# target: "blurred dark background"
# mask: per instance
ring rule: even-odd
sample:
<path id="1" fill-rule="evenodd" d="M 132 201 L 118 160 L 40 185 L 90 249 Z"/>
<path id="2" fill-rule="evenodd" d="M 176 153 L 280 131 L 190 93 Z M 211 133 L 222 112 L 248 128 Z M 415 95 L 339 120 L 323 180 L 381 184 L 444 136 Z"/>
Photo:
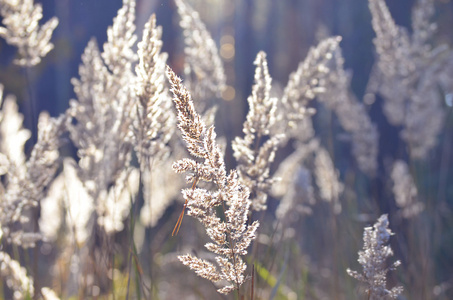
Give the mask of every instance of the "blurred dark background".
<path id="1" fill-rule="evenodd" d="M 235 47 L 228 47 L 222 52 L 229 85 L 235 88 L 235 101 L 240 101 L 240 106 L 244 107 L 253 82 L 253 61 L 258 51 L 263 50 L 267 52 L 271 76 L 276 87 L 284 87 L 288 79 L 288 75 L 297 68 L 298 64 L 305 56 L 310 46 L 315 45 L 320 37 L 328 35 L 339 35 L 343 37 L 341 45 L 345 59 L 345 67 L 353 71 L 352 88 L 360 99 L 363 94 L 373 62 L 373 49 L 372 40 L 374 36 L 367 1 L 359 0 L 286 0 L 282 1 L 262 0 L 194 0 L 189 2 L 197 10 L 220 48 L 227 43 Z M 39 65 L 32 69 L 31 84 L 34 96 L 38 100 L 37 111 L 48 110 L 53 117 L 67 109 L 69 99 L 74 96 L 70 79 L 78 76 L 78 67 L 81 55 L 90 38 L 95 37 L 101 46 L 106 39 L 106 30 L 122 4 L 122 0 L 44 0 L 40 1 L 43 5 L 44 21 L 53 16 L 58 16 L 59 24 L 52 39 L 55 47 Z M 164 51 L 169 52 L 169 64 L 178 70 L 182 65 L 182 35 L 178 25 L 179 19 L 175 11 L 174 3 L 170 0 L 138 0 L 136 25 L 139 38 L 144 24 L 152 13 L 156 13 L 158 24 L 163 26 Z M 0 81 L 5 85 L 6 91 L 15 94 L 21 103 L 26 98 L 25 77 L 20 68 L 12 64 L 16 50 L 0 39 Z M 438 40 L 450 42 L 452 38 L 451 27 L 453 23 L 453 2 L 444 0 L 437 5 L 436 20 L 439 25 Z M 410 12 L 415 0 L 386 1 L 397 24 L 410 28 Z"/>

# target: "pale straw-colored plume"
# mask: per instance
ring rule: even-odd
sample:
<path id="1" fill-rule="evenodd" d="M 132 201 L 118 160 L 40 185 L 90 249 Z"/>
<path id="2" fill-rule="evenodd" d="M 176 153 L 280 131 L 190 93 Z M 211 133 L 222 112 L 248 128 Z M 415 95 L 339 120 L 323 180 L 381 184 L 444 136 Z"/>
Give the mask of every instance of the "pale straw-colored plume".
<path id="1" fill-rule="evenodd" d="M 243 126 L 244 138 L 236 137 L 232 145 L 234 152 L 234 156 L 239 165 L 237 167 L 241 182 L 251 191 L 252 210 L 265 210 L 267 207 L 266 203 L 270 189 L 275 180 L 270 175 L 270 166 L 274 160 L 276 151 L 284 139 L 284 134 L 276 135 L 272 135 L 271 132 L 276 121 L 277 98 L 270 98 L 271 82 L 272 80 L 269 74 L 265 52 L 259 52 L 254 63 L 256 65 L 255 76 L 255 83 L 252 88 L 252 93 L 248 98 L 249 109 L 246 120 Z"/>
<path id="2" fill-rule="evenodd" d="M 48 189 L 47 194 L 45 198 L 41 200 L 40 207 L 41 209 L 39 223 L 39 229 L 43 236 L 43 240 L 49 242 L 53 242 L 57 239 L 58 233 L 63 222 L 63 198 L 65 194 L 65 185 L 63 173 L 60 173 L 52 182 Z"/>
<path id="3" fill-rule="evenodd" d="M 77 173 L 77 164 L 72 158 L 66 158 L 63 163 L 64 167 L 62 175 L 64 183 L 63 200 L 66 216 L 65 220 L 71 238 L 79 245 L 83 245 L 91 234 L 89 223 L 95 207 L 93 198 L 90 195 Z"/>
<path id="4" fill-rule="evenodd" d="M 29 130 L 22 127 L 23 123 L 23 115 L 19 113 L 15 97 L 11 95 L 6 96 L 5 99 L 2 98 L 3 94 L 3 85 L 0 84 L 0 103 L 2 108 L 0 111 L 0 137 L 1 141 L 0 148 L 0 152 L 7 157 L 9 163 L 13 164 L 18 172 L 24 171 L 25 163 L 24 146 L 26 141 L 30 138 L 31 134 Z"/>
<path id="5" fill-rule="evenodd" d="M 41 293 L 43 297 L 44 300 L 58 300 L 60 299 L 57 295 L 52 289 L 46 287 L 41 289 Z"/>
<path id="6" fill-rule="evenodd" d="M 61 207 L 60 203 L 55 203 L 55 200 L 48 200 L 58 194 L 54 186 L 60 187 L 60 192 L 62 191 L 61 180 L 55 180 L 55 176 L 60 165 L 60 154 L 58 150 L 61 144 L 60 137 L 66 130 L 65 124 L 67 116 L 63 115 L 57 119 L 51 118 L 47 113 L 43 112 L 39 115 L 38 126 L 38 141 L 34 147 L 29 160 L 27 162 L 27 167 L 31 183 L 28 190 L 32 191 L 37 202 L 41 202 L 41 211 L 48 209 L 46 213 L 52 212 L 56 215 L 42 215 L 39 221 L 40 226 L 42 224 L 44 228 L 41 232 L 46 233 L 52 240 L 52 230 L 58 230 L 58 226 L 61 218 Z"/>
<path id="7" fill-rule="evenodd" d="M 319 146 L 318 140 L 314 139 L 308 144 L 296 146 L 296 150 L 281 163 L 276 171 L 275 176 L 281 179 L 272 186 L 272 195 L 281 199 L 276 211 L 276 217 L 282 222 L 286 222 L 295 221 L 301 215 L 312 213 L 311 206 L 315 204 L 315 200 L 314 189 L 312 179 L 312 172 L 304 166 L 304 162 Z"/>
<path id="8" fill-rule="evenodd" d="M 316 181 L 321 199 L 332 204 L 333 210 L 335 214 L 340 214 L 342 207 L 340 201 L 340 197 L 342 193 L 344 188 L 343 184 L 339 181 L 339 173 L 336 169 L 330 156 L 327 150 L 321 147 L 315 151 L 315 162 L 314 160 L 315 168 L 314 170 Z"/>
<path id="9" fill-rule="evenodd" d="M 297 169 L 292 179 L 293 179 L 292 183 L 286 193 L 282 197 L 279 205 L 276 211 L 276 217 L 280 220 L 286 222 L 294 221 L 303 215 L 309 215 L 313 212 L 311 207 L 315 204 L 315 196 L 312 179 L 312 175 L 311 171 L 302 165 L 296 165 Z"/>
<path id="10" fill-rule="evenodd" d="M 50 118 L 48 114 L 44 112 L 40 114 L 38 125 L 38 141 L 34 146 L 28 160 L 24 162 L 23 146 L 30 133 L 22 127 L 22 117 L 17 111 L 17 105 L 12 97 L 7 97 L 0 113 L 0 128 L 2 145 L 1 162 L 5 175 L 3 199 L 0 203 L 0 222 L 2 227 L 4 238 L 7 242 L 26 247 L 33 247 L 42 236 L 36 232 L 29 232 L 30 221 L 27 215 L 30 209 L 38 205 L 39 201 L 45 197 L 46 189 L 54 177 L 59 165 L 58 159 L 59 155 L 60 137 L 64 130 L 64 116 L 57 118 Z"/>
<path id="11" fill-rule="evenodd" d="M 34 292 L 33 279 L 27 275 L 26 269 L 21 266 L 19 262 L 11 258 L 10 255 L 0 250 L 0 276 L 4 279 L 6 284 L 13 292 L 12 297 L 16 300 L 20 300 L 29 299 L 34 296 Z M 55 300 L 59 299 L 55 292 L 49 288 L 46 287 L 41 289 L 42 295 L 44 300 Z M 0 241 L 2 237 L 2 231 L 0 226 Z"/>
<path id="12" fill-rule="evenodd" d="M 442 104 L 443 98 L 439 97 L 438 82 L 434 81 L 433 78 L 438 78 L 438 72 L 442 73 L 442 66 L 438 64 L 438 68 L 434 67 L 425 71 L 423 80 L 418 84 L 417 89 L 412 96 L 406 111 L 405 126 L 401 133 L 401 138 L 406 141 L 409 147 L 411 157 L 415 159 L 423 159 L 428 157 L 429 151 L 437 145 L 439 134 L 444 126 L 446 110 L 443 109 Z"/>
<path id="13" fill-rule="evenodd" d="M 297 204 L 301 213 L 306 213 L 308 206 L 298 202 L 298 200 L 302 200 L 295 192 L 295 181 L 297 178 L 296 173 L 304 163 L 304 159 L 310 155 L 319 148 L 319 142 L 314 139 L 315 133 L 311 116 L 315 113 L 314 109 L 310 108 L 310 102 L 321 95 L 326 92 L 330 72 L 334 71 L 335 65 L 334 54 L 339 47 L 340 37 L 331 37 L 323 40 L 315 47 L 310 49 L 305 60 L 300 63 L 297 70 L 290 74 L 288 83 L 284 90 L 281 103 L 279 102 L 277 118 L 274 133 L 284 132 L 287 139 L 293 138 L 298 141 L 296 153 L 288 158 L 281 166 L 277 173 L 282 183 L 277 182 L 273 195 L 284 195 L 282 201 L 278 210 L 280 218 L 284 218 L 288 212 L 290 207 Z M 313 188 L 308 186 L 307 187 L 308 196 Z M 311 184 L 311 178 L 309 181 L 305 180 L 305 184 Z M 286 186 L 288 192 L 281 193 Z M 312 198 L 308 197 L 307 201 L 312 202 Z M 297 158 L 297 162 L 293 161 Z"/>
<path id="14" fill-rule="evenodd" d="M 166 80 L 165 73 L 167 54 L 161 53 L 162 43 L 161 39 L 162 27 L 156 27 L 156 20 L 153 14 L 150 19 L 146 24 L 143 33 L 142 41 L 138 43 L 138 50 L 139 62 L 135 68 L 137 79 L 136 90 L 137 98 L 136 105 L 137 116 L 134 121 L 133 126 L 135 141 L 135 149 L 138 156 L 142 172 L 149 167 L 152 158 L 159 161 L 168 151 L 167 145 L 174 131 L 175 119 L 172 109 L 172 105 L 171 98 L 166 87 Z"/>
<path id="15" fill-rule="evenodd" d="M 306 145 L 295 144 L 295 151 L 285 158 L 279 165 L 275 175 L 281 179 L 273 185 L 272 190 L 272 195 L 275 197 L 281 197 L 285 195 L 286 191 L 290 189 L 290 187 L 293 183 L 293 179 L 298 171 L 299 167 L 303 162 L 313 151 L 319 147 L 319 142 L 317 139 L 313 139 L 311 143 Z"/>
<path id="16" fill-rule="evenodd" d="M 396 25 L 384 1 L 380 0 L 369 0 L 369 6 L 372 16 L 372 22 L 373 28 L 377 37 L 373 40 L 375 45 L 377 54 L 379 58 L 377 64 L 378 68 L 374 71 L 380 75 L 372 75 L 376 78 L 379 77 L 380 81 L 379 92 L 385 100 L 383 108 L 386 115 L 390 123 L 394 125 L 398 125 L 403 124 L 405 116 L 405 103 L 414 74 L 415 68 L 415 62 L 411 60 L 411 48 L 409 35 L 405 29 Z"/>
<path id="17" fill-rule="evenodd" d="M 85 285 L 87 289 L 100 288 L 101 290 L 107 288 L 110 280 L 104 275 L 109 269 L 110 260 L 103 258 L 110 257 L 114 251 L 111 245 L 114 234 L 124 228 L 124 220 L 129 214 L 131 205 L 135 200 L 139 183 L 138 173 L 131 165 L 134 143 L 133 121 L 137 116 L 137 108 L 136 77 L 133 71 L 137 56 L 133 48 L 137 39 L 135 33 L 135 0 L 124 0 L 122 5 L 107 32 L 107 40 L 104 44 L 102 54 L 94 39 L 90 40 L 82 56 L 82 63 L 79 68 L 80 79 L 71 79 L 77 99 L 70 100 L 70 106 L 67 111 L 68 119 L 66 124 L 71 140 L 78 150 L 78 163 L 67 163 L 65 168 L 74 181 L 70 183 L 66 182 L 68 191 L 79 190 L 78 194 L 65 197 L 67 210 L 70 215 L 68 226 L 74 234 L 69 236 L 74 238 L 80 248 L 79 252 L 67 254 L 67 259 L 76 260 L 73 274 L 76 289 Z M 87 276 L 91 281 L 86 281 Z"/>
<path id="18" fill-rule="evenodd" d="M 167 54 L 161 53 L 162 43 L 161 38 L 162 28 L 156 26 L 156 17 L 152 15 L 144 28 L 142 41 L 138 43 L 138 51 L 139 63 L 135 66 L 136 77 L 136 113 L 132 124 L 134 136 L 134 147 L 139 161 L 143 188 L 144 204 L 141 211 L 141 219 L 145 225 L 154 226 L 166 207 L 171 203 L 174 193 L 166 196 L 174 190 L 166 188 L 165 182 L 169 178 L 162 175 L 161 170 L 157 171 L 157 168 L 164 169 L 168 168 L 162 162 L 167 162 L 170 151 L 168 144 L 173 134 L 175 126 L 175 118 L 172 108 L 172 101 L 170 96 L 165 73 Z"/>
<path id="19" fill-rule="evenodd" d="M 212 38 L 205 25 L 201 20 L 198 13 L 184 0 L 175 0 L 178 12 L 181 17 L 180 26 L 184 29 L 185 55 L 185 63 L 184 67 L 185 79 L 185 84 L 198 103 L 196 105 L 198 110 L 204 111 L 207 107 L 207 101 L 218 95 L 224 89 L 226 82 L 225 74 L 219 52 L 215 42 Z"/>
<path id="20" fill-rule="evenodd" d="M 311 47 L 305 59 L 299 63 L 297 70 L 291 73 L 287 84 L 284 89 L 281 101 L 277 101 L 276 120 L 272 134 L 279 134 L 284 132 L 286 140 L 293 138 L 303 142 L 309 141 L 315 134 L 311 116 L 315 113 L 315 109 L 310 107 L 310 102 L 325 91 L 326 78 L 330 70 L 329 66 L 333 57 L 332 53 L 337 48 L 341 37 L 324 39 L 315 47 Z"/>
<path id="21" fill-rule="evenodd" d="M 331 37 L 323 40 L 315 47 L 311 48 L 305 60 L 299 64 L 298 70 L 290 75 L 289 81 L 284 91 L 282 102 L 283 106 L 279 113 L 279 124 L 285 123 L 280 120 L 286 120 L 288 127 L 285 131 L 287 138 L 293 137 L 301 141 L 309 141 L 314 135 L 314 131 L 311 116 L 313 110 L 309 108 L 311 100 L 316 99 L 335 112 L 341 125 L 351 136 L 353 153 L 357 161 L 359 169 L 370 175 L 374 175 L 377 169 L 378 139 L 378 132 L 368 115 L 363 104 L 358 101 L 350 90 L 350 75 L 343 69 L 344 61 L 339 44 L 341 37 Z"/>
<path id="22" fill-rule="evenodd" d="M 82 56 L 82 64 L 79 69 L 80 79 L 72 79 L 77 100 L 70 100 L 70 107 L 67 112 L 70 117 L 67 124 L 71 139 L 78 149 L 79 163 L 79 178 L 94 201 L 97 213 L 101 217 L 98 221 L 99 225 L 111 233 L 111 228 L 105 228 L 110 223 L 102 221 L 108 211 L 105 207 L 111 193 L 119 195 L 116 186 L 120 178 L 126 179 L 131 171 L 129 167 L 133 145 L 132 120 L 135 113 L 135 85 L 130 84 L 136 81 L 131 67 L 137 58 L 132 48 L 136 40 L 134 23 L 135 17 L 135 1 L 129 0 L 124 0 L 123 5 L 107 31 L 108 40 L 104 44 L 104 50 L 101 54 L 95 41 L 91 40 L 88 44 Z M 122 211 L 126 209 L 123 202 L 120 206 Z M 126 185 L 122 182 L 120 190 Z M 122 228 L 118 224 L 115 229 Z M 125 171 L 129 174 L 124 177 Z"/>
<path id="23" fill-rule="evenodd" d="M 318 98 L 321 102 L 334 112 L 338 118 L 339 122 L 345 131 L 351 135 L 352 152 L 357 162 L 359 169 L 368 175 L 375 176 L 377 169 L 377 163 L 379 135 L 376 126 L 372 123 L 370 118 L 363 103 L 359 102 L 350 89 L 351 75 L 344 70 L 344 59 L 340 48 L 338 47 L 332 53 L 333 57 L 330 71 L 326 79 L 326 85 L 325 92 L 319 95 Z"/>
<path id="24" fill-rule="evenodd" d="M 42 57 L 46 56 L 48 52 L 52 50 L 54 46 L 50 41 L 52 34 L 58 24 L 58 20 L 55 16 L 42 25 L 38 25 L 43 16 L 41 4 L 34 4 L 32 0 L 0 0 L 0 14 L 3 18 L 2 22 L 5 27 L 0 27 L 0 37 L 4 38 L 8 44 L 12 45 L 18 48 L 19 59 L 14 60 L 16 64 L 24 66 L 31 66 L 36 65 L 40 62 Z"/>
<path id="25" fill-rule="evenodd" d="M 288 125 L 288 130 L 285 130 L 288 138 L 295 137 L 301 140 L 306 140 L 312 137 L 303 132 L 312 132 L 312 128 L 311 119 L 307 118 L 307 115 L 313 114 L 313 110 L 308 108 L 309 102 L 317 96 L 325 91 L 326 79 L 331 71 L 329 67 L 332 63 L 333 56 L 333 52 L 339 47 L 340 37 L 331 37 L 322 41 L 315 47 L 310 48 L 306 58 L 299 65 L 297 70 L 290 74 L 288 83 L 284 90 L 282 101 L 283 109 L 279 110 L 279 118 L 285 120 Z"/>
<path id="26" fill-rule="evenodd" d="M 402 293 L 403 289 L 401 286 L 393 288 L 389 290 L 386 286 L 387 275 L 388 271 L 395 269 L 401 263 L 398 261 L 394 262 L 390 267 L 387 267 L 387 259 L 394 254 L 388 243 L 391 235 L 394 235 L 388 227 L 389 223 L 387 215 L 382 215 L 372 227 L 366 227 L 364 230 L 363 239 L 364 243 L 363 250 L 359 252 L 359 257 L 358 262 L 362 265 L 363 269 L 361 273 L 347 269 L 347 273 L 351 276 L 366 284 L 366 291 L 370 300 L 391 299 L 395 299 Z"/>
<path id="27" fill-rule="evenodd" d="M 86 48 L 82 57 L 83 64 L 79 67 L 80 80 L 76 79 L 71 80 L 78 100 L 71 100 L 68 113 L 73 121 L 67 124 L 71 139 L 78 149 L 79 162 L 77 168 L 71 163 L 65 162 L 65 173 L 69 170 L 68 177 L 74 171 L 74 187 L 80 188 L 90 196 L 85 199 L 78 199 L 85 202 L 89 208 L 92 204 L 87 204 L 94 200 L 95 208 L 98 203 L 96 200 L 101 193 L 105 193 L 117 172 L 116 166 L 124 165 L 124 150 L 118 153 L 122 141 L 120 135 L 125 133 L 118 128 L 119 111 L 114 94 L 109 100 L 108 87 L 108 80 L 109 74 L 103 62 L 95 41 L 91 40 Z M 76 236 L 81 232 L 90 232 L 90 228 L 84 229 L 76 229 Z M 76 240 L 83 243 L 86 238 L 86 233 Z M 79 204 L 75 204 L 75 221 L 77 218 Z M 86 222 L 80 222 L 81 226 L 89 224 Z M 91 216 L 92 210 L 87 217 Z M 108 104 L 110 100 L 113 105 Z"/>
<path id="28" fill-rule="evenodd" d="M 383 0 L 369 0 L 369 6 L 372 16 L 372 23 L 376 36 L 374 42 L 379 59 L 377 63 L 379 72 L 385 76 L 381 79 L 385 81 L 379 89 L 385 100 L 384 111 L 390 123 L 394 125 L 403 124 L 405 115 L 404 107 L 409 88 L 415 67 L 414 63 L 411 59 L 410 37 L 405 29 L 396 25 L 392 17 L 388 8 Z"/>
<path id="29" fill-rule="evenodd" d="M 167 157 L 162 161 L 152 163 L 157 167 L 151 169 L 148 174 L 141 174 L 144 192 L 144 203 L 140 213 L 140 219 L 143 224 L 147 226 L 154 227 L 163 215 L 168 206 L 172 204 L 175 198 L 176 200 L 180 194 L 180 189 L 177 187 L 182 187 L 182 184 L 185 184 L 180 175 L 175 173 L 172 168 L 174 160 L 174 155 Z M 167 187 L 172 186 L 172 189 Z"/>
<path id="30" fill-rule="evenodd" d="M 32 297 L 34 293 L 33 281 L 34 280 L 27 276 L 26 269 L 20 265 L 17 261 L 11 258 L 7 253 L 0 251 L 0 274 L 2 278 L 5 278 L 6 284 L 13 291 L 13 299 L 18 300 L 29 299 L 26 297 Z"/>
<path id="31" fill-rule="evenodd" d="M 45 196 L 48 187 L 55 176 L 59 163 L 59 149 L 61 142 L 60 138 L 64 131 L 65 117 L 51 118 L 48 113 L 42 112 L 39 117 L 37 141 L 33 148 L 27 161 L 25 159 L 24 148 L 25 142 L 30 138 L 30 132 L 22 127 L 23 116 L 18 112 L 18 108 L 14 97 L 8 96 L 3 103 L 3 85 L 0 84 L 0 172 L 3 177 L 0 183 L 0 240 L 5 244 L 11 244 L 25 248 L 34 247 L 36 242 L 42 238 L 42 234 L 33 229 L 33 210 Z M 14 62 L 27 67 L 38 64 L 43 56 L 52 49 L 53 45 L 49 43 L 53 30 L 59 22 L 54 17 L 41 27 L 37 24 L 42 17 L 42 9 L 40 5 L 33 6 L 33 1 L 0 1 L 0 13 L 3 18 L 3 24 L 7 27 L 0 27 L 0 36 L 4 37 L 9 44 L 18 47 L 20 58 Z M 0 251 L 0 276 L 11 291 L 13 299 L 29 299 L 34 296 L 33 278 L 27 276 L 26 269 L 22 266 L 7 253 Z M 54 299 L 59 299 L 55 294 Z"/>
<path id="32" fill-rule="evenodd" d="M 227 285 L 217 290 L 221 293 L 227 294 L 234 290 L 238 290 L 246 279 L 244 273 L 247 267 L 242 257 L 247 254 L 247 249 L 255 237 L 255 233 L 259 225 L 257 221 L 247 225 L 247 219 L 251 203 L 247 187 L 242 184 L 234 170 L 227 175 L 222 153 L 216 142 L 216 134 L 213 126 L 207 128 L 204 122 L 196 111 L 190 94 L 186 88 L 181 84 L 181 80 L 169 67 L 167 72 L 172 88 L 173 98 L 178 114 L 178 126 L 190 154 L 201 161 L 185 158 L 174 163 L 173 168 L 178 173 L 188 172 L 188 181 L 192 183 L 192 188 L 182 191 L 188 210 L 188 214 L 199 220 L 205 227 L 208 235 L 212 241 L 204 246 L 216 255 L 217 268 L 213 263 L 193 256 L 189 254 L 178 257 L 184 265 L 188 266 L 200 276 L 214 282 L 223 281 Z M 211 191 L 195 187 L 198 181 L 214 182 L 215 188 Z M 221 219 L 215 211 L 218 206 L 223 210 L 225 219 Z"/>
<path id="33" fill-rule="evenodd" d="M 77 174 L 77 163 L 71 158 L 65 158 L 63 161 L 63 170 L 52 183 L 49 189 L 47 196 L 41 202 L 41 216 L 39 221 L 40 229 L 44 239 L 49 242 L 56 241 L 58 232 L 63 224 L 68 233 L 66 241 L 80 246 L 84 245 L 90 234 L 88 223 L 94 210 L 94 203 L 92 198 L 88 193 L 83 183 L 79 178 Z"/>
<path id="34" fill-rule="evenodd" d="M 22 190 L 27 189 L 29 190 L 29 198 L 38 201 L 44 197 L 44 191 L 49 184 L 53 180 L 59 166 L 59 147 L 62 145 L 61 136 L 65 131 L 65 126 L 66 116 L 62 115 L 57 118 L 53 118 L 46 112 L 41 112 L 38 121 L 38 139 L 31 152 L 30 157 L 27 161 L 26 165 L 28 172 L 28 178 L 29 184 L 22 186 Z"/>
<path id="35" fill-rule="evenodd" d="M 312 47 L 309 51 L 306 58 L 300 63 L 297 70 L 290 74 L 288 83 L 284 90 L 281 103 L 278 110 L 276 132 L 285 132 L 287 139 L 293 138 L 298 140 L 296 153 L 284 162 L 278 172 L 283 184 L 278 183 L 274 193 L 278 194 L 286 186 L 288 190 L 294 192 L 280 194 L 284 195 L 284 198 L 279 209 L 279 216 L 283 219 L 291 205 L 298 203 L 301 212 L 306 214 L 308 206 L 297 201 L 302 200 L 313 202 L 313 198 L 302 199 L 295 194 L 295 181 L 297 178 L 296 173 L 304 163 L 305 158 L 317 152 L 319 148 L 319 142 L 314 139 L 315 133 L 311 116 L 314 114 L 314 109 L 310 108 L 311 101 L 315 99 L 323 100 L 327 98 L 320 98 L 332 84 L 332 73 L 336 72 L 338 61 L 337 54 L 341 37 L 337 37 L 324 38 L 316 47 Z M 303 182 L 311 185 L 311 178 Z M 307 186 L 306 191 L 312 191 L 313 187 Z M 292 160 L 299 158 L 298 163 Z M 290 165 L 293 163 L 301 165 Z M 295 198 L 291 197 L 293 194 Z"/>
<path id="36" fill-rule="evenodd" d="M 424 208 L 424 204 L 418 200 L 418 193 L 417 188 L 413 179 L 410 173 L 408 165 L 402 160 L 398 160 L 394 162 L 393 167 L 391 173 L 391 177 L 393 186 L 392 189 L 395 199 L 397 205 L 400 209 L 401 215 L 405 218 L 410 218 L 415 216 L 419 214 Z"/>
<path id="37" fill-rule="evenodd" d="M 134 198 L 138 191 L 140 181 L 139 176 L 139 171 L 134 168 L 128 168 L 119 174 L 112 188 L 107 191 L 106 190 L 102 191 L 98 198 L 99 204 L 97 207 L 98 220 L 98 224 L 104 228 L 107 234 L 111 234 L 123 230 L 124 226 L 124 221 L 129 214 L 131 203 L 133 202 Z"/>
<path id="38" fill-rule="evenodd" d="M 125 80 L 121 83 L 128 83 L 127 79 L 128 79 L 132 72 L 132 64 L 136 59 L 135 51 L 132 49 L 138 37 L 135 34 L 135 8 L 136 4 L 135 0 L 123 0 L 123 6 L 118 10 L 117 15 L 113 20 L 113 24 L 107 28 L 107 41 L 104 43 L 102 57 L 110 72 L 114 75 L 116 80 Z M 122 86 L 117 88 L 123 88 Z"/>
<path id="39" fill-rule="evenodd" d="M 445 97 L 439 89 L 439 85 L 451 86 L 452 78 L 446 79 L 450 68 L 449 61 L 453 52 L 447 45 L 440 45 L 434 48 L 431 44 L 430 38 L 435 31 L 436 25 L 430 21 L 434 13 L 434 4 L 432 0 L 419 0 L 412 11 L 412 34 L 410 35 L 406 29 L 395 24 L 387 6 L 383 0 L 369 0 L 373 28 L 376 34 L 374 41 L 377 53 L 377 65 L 374 69 L 372 88 L 368 92 L 380 94 L 384 100 L 384 112 L 390 123 L 397 126 L 404 125 L 400 136 L 408 144 L 411 157 L 417 159 L 424 159 L 437 143 L 437 137 L 443 126 L 446 112 L 442 108 L 441 104 Z"/>

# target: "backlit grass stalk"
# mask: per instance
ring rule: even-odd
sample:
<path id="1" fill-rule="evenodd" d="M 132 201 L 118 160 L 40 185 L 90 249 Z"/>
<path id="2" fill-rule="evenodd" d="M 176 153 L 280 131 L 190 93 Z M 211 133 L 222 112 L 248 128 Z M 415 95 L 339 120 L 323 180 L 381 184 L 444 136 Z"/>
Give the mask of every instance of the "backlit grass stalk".
<path id="1" fill-rule="evenodd" d="M 178 113 L 178 125 L 189 152 L 196 159 L 184 158 L 174 163 L 173 168 L 178 173 L 189 172 L 187 180 L 193 183 L 192 188 L 182 190 L 188 211 L 188 215 L 195 217 L 203 224 L 212 242 L 205 244 L 206 248 L 217 255 L 215 259 L 219 268 L 210 262 L 193 256 L 189 254 L 178 257 L 181 262 L 192 269 L 200 276 L 214 282 L 229 282 L 222 288 L 218 289 L 219 293 L 226 294 L 239 289 L 246 279 L 244 273 L 247 267 L 242 257 L 247 254 L 247 249 L 255 237 L 255 233 L 260 223 L 256 221 L 247 226 L 247 218 L 251 203 L 249 196 L 249 190 L 240 182 L 237 172 L 233 170 L 227 175 L 222 153 L 216 142 L 216 135 L 213 125 L 206 129 L 206 125 L 194 108 L 194 104 L 188 91 L 181 83 L 181 80 L 169 67 L 167 71 L 174 97 L 173 99 Z M 196 187 L 197 180 L 207 182 L 214 182 L 215 188 L 211 191 Z M 216 211 L 218 205 L 224 210 L 225 219 L 218 217 Z"/>
<path id="2" fill-rule="evenodd" d="M 272 135 L 271 131 L 276 121 L 277 98 L 270 98 L 271 84 L 272 79 L 269 74 L 267 62 L 265 53 L 261 51 L 258 54 L 254 63 L 256 65 L 255 76 L 255 83 L 252 88 L 252 94 L 248 97 L 249 111 L 243 126 L 244 138 L 236 137 L 233 143 L 234 156 L 238 163 L 238 169 L 241 181 L 245 185 L 250 189 L 251 193 L 252 209 L 257 211 L 262 210 L 266 210 L 267 206 L 266 204 L 269 191 L 275 180 L 270 174 L 270 166 L 275 158 L 275 153 L 284 140 L 284 134 L 278 134 Z"/>

